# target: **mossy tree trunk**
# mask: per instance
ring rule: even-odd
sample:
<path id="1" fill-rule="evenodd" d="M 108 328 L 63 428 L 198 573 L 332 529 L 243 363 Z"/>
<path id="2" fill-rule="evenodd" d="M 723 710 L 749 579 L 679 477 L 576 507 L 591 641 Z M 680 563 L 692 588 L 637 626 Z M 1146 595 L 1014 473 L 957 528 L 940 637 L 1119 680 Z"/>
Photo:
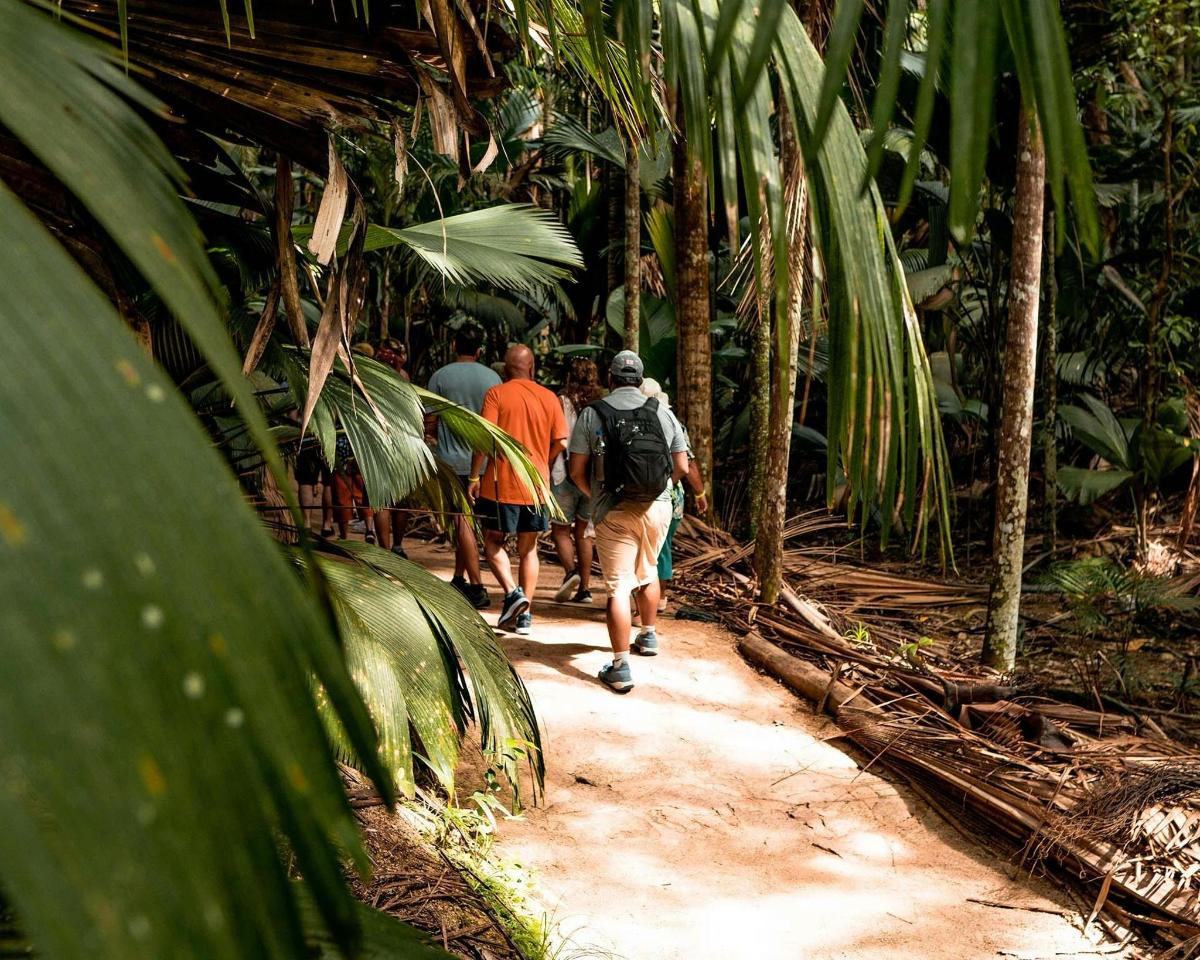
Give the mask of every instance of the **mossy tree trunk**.
<path id="1" fill-rule="evenodd" d="M 1023 113 L 1019 131 L 1007 328 L 1003 372 L 1003 398 L 998 440 L 998 473 L 993 544 L 993 567 L 986 633 L 982 657 L 984 663 L 1000 670 L 1011 670 L 1015 664 L 1028 498 L 1042 249 L 1045 178 L 1045 151 L 1035 120 L 1029 112 Z"/>
<path id="2" fill-rule="evenodd" d="M 676 268 L 677 366 L 675 392 L 675 409 L 688 431 L 707 492 L 713 489 L 713 429 L 712 390 L 711 301 L 708 241 L 708 211 L 707 180 L 698 160 L 688 157 L 686 137 L 680 114 L 680 133 L 673 146 L 674 218 Z"/>
<path id="3" fill-rule="evenodd" d="M 783 582 L 783 533 L 786 519 L 788 478 L 797 378 L 797 358 L 802 322 L 805 268 L 808 253 L 807 198 L 802 160 L 789 114 L 784 108 L 780 113 L 781 157 L 783 162 L 788 239 L 788 295 L 785 315 L 776 319 L 776 334 L 773 339 L 766 445 L 760 497 L 757 503 L 756 541 L 754 557 L 762 603 L 771 604 L 777 602 Z"/>
<path id="4" fill-rule="evenodd" d="M 1049 209 L 1045 216 L 1045 253 L 1044 314 L 1043 385 L 1045 404 L 1043 435 L 1044 505 L 1045 549 L 1052 551 L 1057 547 L 1057 440 L 1056 433 L 1057 411 L 1057 300 L 1056 261 L 1054 246 L 1054 209 Z"/>
<path id="5" fill-rule="evenodd" d="M 641 203 L 638 146 L 631 138 L 626 145 L 626 163 L 624 183 L 624 221 L 625 225 L 624 244 L 624 349 L 639 351 L 640 336 L 639 325 L 640 303 Z"/>

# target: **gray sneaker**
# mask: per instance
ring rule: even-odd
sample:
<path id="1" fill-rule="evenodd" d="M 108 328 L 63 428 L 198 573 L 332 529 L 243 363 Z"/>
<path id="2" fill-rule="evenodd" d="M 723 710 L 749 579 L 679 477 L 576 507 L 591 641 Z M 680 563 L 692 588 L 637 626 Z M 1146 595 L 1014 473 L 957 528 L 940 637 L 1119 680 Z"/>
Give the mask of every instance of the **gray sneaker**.
<path id="1" fill-rule="evenodd" d="M 509 594 L 504 597 L 502 610 L 496 625 L 503 630 L 508 630 L 514 625 L 519 615 L 527 611 L 530 606 L 530 602 L 519 586 Z"/>
<path id="2" fill-rule="evenodd" d="M 514 631 L 517 635 L 528 636 L 532 633 L 532 614 L 528 612 L 524 612 L 517 615 L 516 620 L 516 625 Z"/>
<path id="3" fill-rule="evenodd" d="M 648 657 L 657 655 L 658 651 L 658 640 L 656 634 L 643 629 L 637 636 L 631 645 L 631 650 L 639 655 Z"/>
<path id="4" fill-rule="evenodd" d="M 564 579 L 560 587 L 556 592 L 554 596 L 555 602 L 562 603 L 567 601 L 574 593 L 582 580 L 578 572 L 570 572 Z"/>
<path id="5" fill-rule="evenodd" d="M 598 675 L 599 679 L 617 693 L 622 694 L 628 693 L 634 686 L 631 670 L 627 662 L 618 668 L 611 663 L 602 668 Z"/>

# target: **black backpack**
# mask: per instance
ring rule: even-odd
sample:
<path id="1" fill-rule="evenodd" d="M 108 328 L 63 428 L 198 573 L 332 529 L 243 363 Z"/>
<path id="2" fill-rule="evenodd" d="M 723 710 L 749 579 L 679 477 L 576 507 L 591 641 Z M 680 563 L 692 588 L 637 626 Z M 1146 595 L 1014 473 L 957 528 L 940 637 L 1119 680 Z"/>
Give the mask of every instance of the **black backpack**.
<path id="1" fill-rule="evenodd" d="M 659 498 L 667 488 L 672 474 L 672 457 L 658 413 L 658 399 L 649 399 L 640 407 L 630 410 L 618 410 L 602 399 L 592 404 L 602 423 L 604 441 L 603 470 L 605 491 L 619 501 L 650 502 Z"/>

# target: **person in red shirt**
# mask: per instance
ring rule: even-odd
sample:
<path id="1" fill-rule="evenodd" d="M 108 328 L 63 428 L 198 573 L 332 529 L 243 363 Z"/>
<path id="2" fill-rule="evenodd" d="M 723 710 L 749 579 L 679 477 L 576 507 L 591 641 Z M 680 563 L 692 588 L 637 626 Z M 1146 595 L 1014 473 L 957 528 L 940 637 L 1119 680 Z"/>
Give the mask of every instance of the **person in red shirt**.
<path id="1" fill-rule="evenodd" d="M 501 455 L 488 458 L 478 451 L 473 458 L 467 488 L 485 536 L 484 551 L 489 566 L 506 593 L 497 626 L 528 636 L 532 627 L 531 601 L 540 571 L 536 544 L 539 533 L 549 529 L 546 508 L 538 505 L 532 492 L 521 482 L 512 466 Z M 568 433 L 562 406 L 554 393 L 534 382 L 534 355 L 526 345 L 510 346 L 505 358 L 505 382 L 487 390 L 480 414 L 524 445 L 548 489 L 550 463 L 565 450 Z M 511 564 L 504 545 L 508 534 L 516 534 L 519 558 L 519 582 L 514 581 Z"/>

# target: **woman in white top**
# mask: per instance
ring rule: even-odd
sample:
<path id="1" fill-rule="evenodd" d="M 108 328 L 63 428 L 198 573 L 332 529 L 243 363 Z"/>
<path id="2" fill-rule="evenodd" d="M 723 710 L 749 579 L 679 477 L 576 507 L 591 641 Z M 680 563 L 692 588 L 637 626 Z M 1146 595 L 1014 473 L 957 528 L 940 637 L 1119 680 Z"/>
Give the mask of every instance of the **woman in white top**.
<path id="1" fill-rule="evenodd" d="M 563 583 L 555 594 L 556 602 L 590 603 L 592 599 L 589 587 L 593 555 L 590 500 L 572 483 L 567 474 L 567 456 L 564 452 L 551 466 L 551 488 L 556 501 L 565 519 L 552 521 L 552 535 L 558 556 L 565 572 Z M 570 434 L 581 410 L 605 394 L 599 383 L 599 371 L 594 361 L 577 356 L 569 362 L 565 381 L 559 397 Z"/>

